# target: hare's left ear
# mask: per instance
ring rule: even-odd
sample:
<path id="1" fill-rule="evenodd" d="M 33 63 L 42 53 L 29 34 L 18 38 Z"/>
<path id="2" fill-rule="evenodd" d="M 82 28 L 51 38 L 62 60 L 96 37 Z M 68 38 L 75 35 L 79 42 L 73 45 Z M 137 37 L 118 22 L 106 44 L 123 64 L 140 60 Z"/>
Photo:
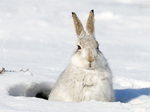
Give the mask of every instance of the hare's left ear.
<path id="1" fill-rule="evenodd" d="M 91 10 L 87 21 L 86 28 L 87 32 L 89 35 L 93 35 L 94 37 L 94 10 Z"/>

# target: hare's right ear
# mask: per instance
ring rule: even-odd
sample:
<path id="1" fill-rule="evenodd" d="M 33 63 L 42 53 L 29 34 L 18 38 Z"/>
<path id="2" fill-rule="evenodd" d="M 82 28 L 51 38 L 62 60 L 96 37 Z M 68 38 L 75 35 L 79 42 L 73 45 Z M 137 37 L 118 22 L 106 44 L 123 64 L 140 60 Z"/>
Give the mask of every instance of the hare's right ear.
<path id="1" fill-rule="evenodd" d="M 87 21 L 86 29 L 88 34 L 90 35 L 94 35 L 94 10 L 91 10 Z"/>
<path id="2" fill-rule="evenodd" d="M 77 39 L 80 39 L 84 33 L 84 30 L 81 22 L 78 18 L 76 14 L 73 12 L 72 11 L 72 15 L 75 29 L 77 37 Z"/>

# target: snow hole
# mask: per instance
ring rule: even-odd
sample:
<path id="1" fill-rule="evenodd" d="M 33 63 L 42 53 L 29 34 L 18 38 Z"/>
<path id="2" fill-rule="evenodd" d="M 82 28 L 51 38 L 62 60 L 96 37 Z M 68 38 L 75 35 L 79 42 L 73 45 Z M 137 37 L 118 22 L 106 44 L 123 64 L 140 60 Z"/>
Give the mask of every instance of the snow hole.
<path id="1" fill-rule="evenodd" d="M 37 83 L 29 82 L 25 82 L 27 83 L 23 83 L 17 84 L 9 88 L 8 91 L 9 95 L 14 96 L 20 96 L 31 97 L 35 97 L 39 98 L 48 99 L 48 95 L 49 95 L 53 86 L 53 83 L 47 82 Z"/>

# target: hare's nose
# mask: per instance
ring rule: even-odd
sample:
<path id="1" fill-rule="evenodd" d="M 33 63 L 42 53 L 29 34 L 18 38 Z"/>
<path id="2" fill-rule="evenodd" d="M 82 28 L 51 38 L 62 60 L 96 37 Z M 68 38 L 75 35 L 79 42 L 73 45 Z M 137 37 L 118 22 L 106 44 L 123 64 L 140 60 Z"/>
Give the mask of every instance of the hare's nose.
<path id="1" fill-rule="evenodd" d="M 95 60 L 93 54 L 91 50 L 88 52 L 87 60 L 91 63 Z"/>

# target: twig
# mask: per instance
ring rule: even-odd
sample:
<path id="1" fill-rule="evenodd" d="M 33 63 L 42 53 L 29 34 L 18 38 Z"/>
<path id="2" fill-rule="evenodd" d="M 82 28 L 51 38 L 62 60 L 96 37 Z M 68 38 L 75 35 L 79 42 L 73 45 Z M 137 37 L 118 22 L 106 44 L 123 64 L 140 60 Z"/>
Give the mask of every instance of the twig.
<path id="1" fill-rule="evenodd" d="M 24 70 L 22 69 L 21 68 L 20 72 L 26 72 L 30 70 L 28 69 Z"/>
<path id="2" fill-rule="evenodd" d="M 2 68 L 1 72 L 0 70 L 0 74 L 1 74 L 6 71 L 5 68 Z"/>
<path id="3" fill-rule="evenodd" d="M 12 70 L 7 70 L 3 67 L 1 71 L 0 69 L 0 74 L 4 73 L 5 72 L 17 72 Z M 20 72 L 26 72 L 30 70 L 28 69 L 24 70 L 22 69 L 21 68 Z"/>

